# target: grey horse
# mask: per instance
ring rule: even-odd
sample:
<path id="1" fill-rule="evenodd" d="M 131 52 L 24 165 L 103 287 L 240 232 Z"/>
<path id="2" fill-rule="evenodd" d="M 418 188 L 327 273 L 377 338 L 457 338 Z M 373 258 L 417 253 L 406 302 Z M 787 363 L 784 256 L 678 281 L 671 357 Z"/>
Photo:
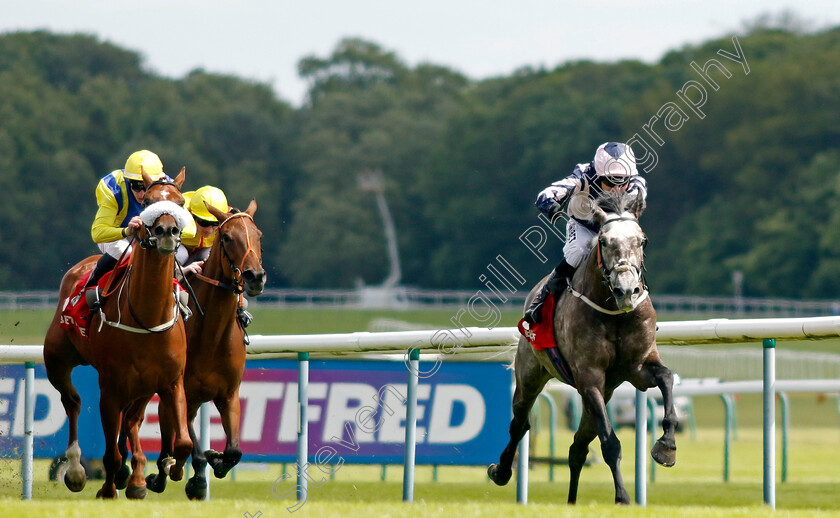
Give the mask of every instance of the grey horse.
<path id="1" fill-rule="evenodd" d="M 644 250 L 647 239 L 637 221 L 644 209 L 644 201 L 624 194 L 609 193 L 591 207 L 601 228 L 592 252 L 575 273 L 567 290 L 557 303 L 553 317 L 555 339 L 571 380 L 566 380 L 578 390 L 583 402 L 582 418 L 569 451 L 570 481 L 568 504 L 576 503 L 580 473 L 588 453 L 589 445 L 597 435 L 600 441 L 603 458 L 613 474 L 616 503 L 629 504 L 630 500 L 620 473 L 621 446 L 608 418 L 606 405 L 616 387 L 626 380 L 642 391 L 656 386 L 661 390 L 665 411 L 662 427 L 664 432 L 652 448 L 651 455 L 657 463 L 670 468 L 676 461 L 675 431 L 678 421 L 673 402 L 673 374 L 662 362 L 655 343 L 656 313 L 650 300 L 642 277 Z M 513 417 L 509 428 L 510 440 L 497 463 L 489 466 L 488 475 L 498 485 L 504 485 L 511 479 L 515 449 L 529 427 L 529 413 L 538 395 L 549 380 L 564 371 L 556 368 L 545 351 L 536 351 L 524 337 L 520 337 L 515 362 L 516 387 L 513 399 Z M 526 303 L 526 309 L 542 283 L 531 291 Z"/>

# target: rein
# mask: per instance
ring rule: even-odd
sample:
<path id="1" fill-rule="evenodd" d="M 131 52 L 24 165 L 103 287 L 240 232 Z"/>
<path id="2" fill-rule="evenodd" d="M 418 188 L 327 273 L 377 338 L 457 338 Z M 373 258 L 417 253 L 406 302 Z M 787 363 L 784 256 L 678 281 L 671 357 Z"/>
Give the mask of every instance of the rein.
<path id="1" fill-rule="evenodd" d="M 219 244 L 222 253 L 227 260 L 230 268 L 233 274 L 233 282 L 228 284 L 216 279 L 211 278 L 199 273 L 194 274 L 196 278 L 214 286 L 224 289 L 240 296 L 240 300 L 244 289 L 244 280 L 242 277 L 242 270 L 245 260 L 249 254 L 257 254 L 251 245 L 250 234 L 246 225 L 245 227 L 246 241 L 247 248 L 238 268 L 234 263 L 230 257 L 223 243 L 220 238 Z M 253 219 L 247 212 L 238 212 L 225 219 L 219 226 L 216 232 L 220 234 L 222 227 L 230 221 L 236 218 L 245 217 L 253 221 Z"/>
<path id="2" fill-rule="evenodd" d="M 175 303 L 173 306 L 173 319 L 151 328 L 145 326 L 136 315 L 133 309 L 130 298 L 127 295 L 127 301 L 130 313 L 140 327 L 129 326 L 121 323 L 121 317 L 120 304 L 116 304 L 117 310 L 117 321 L 108 321 L 101 307 L 99 308 L 100 320 L 99 332 L 104 324 L 126 331 L 136 333 L 161 333 L 169 330 L 176 324 L 180 316 L 178 305 L 178 299 L 180 288 L 179 286 L 173 293 Z M 121 298 L 123 290 L 129 286 L 132 267 L 129 265 L 123 279 L 119 284 L 119 292 L 117 296 L 118 302 Z M 118 290 L 115 287 L 114 291 Z"/>

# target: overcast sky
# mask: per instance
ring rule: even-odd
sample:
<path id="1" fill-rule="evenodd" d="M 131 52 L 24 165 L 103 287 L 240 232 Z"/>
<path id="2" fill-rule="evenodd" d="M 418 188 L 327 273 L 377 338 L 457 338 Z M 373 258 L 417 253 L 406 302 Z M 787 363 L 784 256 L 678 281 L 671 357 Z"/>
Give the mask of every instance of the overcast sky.
<path id="1" fill-rule="evenodd" d="M 269 82 L 281 98 L 299 106 L 307 85 L 297 77 L 296 64 L 304 55 L 328 56 L 341 37 L 356 36 L 375 42 L 413 66 L 423 61 L 448 66 L 476 79 L 508 74 L 524 65 L 552 68 L 572 59 L 588 58 L 603 62 L 633 57 L 648 62 L 656 61 L 668 50 L 741 30 L 744 21 L 754 19 L 760 14 L 792 11 L 817 28 L 840 24 L 840 0 L 793 1 L 789 0 L 705 0 L 701 1 L 649 0 L 562 1 L 558 0 L 427 0 L 415 2 L 376 0 L 260 0 L 146 0 L 142 2 L 87 0 L 24 0 L 5 3 L 0 14 L 0 31 L 47 29 L 59 33 L 82 32 L 96 35 L 101 39 L 140 53 L 148 70 L 176 79 L 196 68 Z"/>

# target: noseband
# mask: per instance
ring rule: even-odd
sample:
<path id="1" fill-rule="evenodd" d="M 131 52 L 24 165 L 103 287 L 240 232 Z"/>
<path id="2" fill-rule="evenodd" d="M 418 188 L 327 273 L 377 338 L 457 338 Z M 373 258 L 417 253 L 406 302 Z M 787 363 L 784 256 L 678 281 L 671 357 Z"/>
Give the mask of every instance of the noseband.
<path id="1" fill-rule="evenodd" d="M 616 272 L 620 273 L 631 270 L 635 270 L 637 280 L 641 283 L 643 290 L 631 307 L 625 310 L 611 310 L 604 308 L 581 293 L 573 289 L 570 282 L 567 289 L 570 293 L 581 300 L 594 309 L 602 313 L 610 315 L 618 315 L 628 313 L 633 311 L 648 297 L 649 292 L 643 276 L 644 264 L 637 266 L 625 260 L 621 260 L 612 268 L 607 268 L 603 261 L 600 234 L 596 250 L 598 267 L 601 273 L 603 284 L 608 287 L 612 298 L 619 304 L 614 294 L 614 289 L 612 285 L 612 273 Z M 638 221 L 634 217 L 617 217 L 608 220 L 603 224 L 601 230 L 611 223 L 622 221 Z"/>

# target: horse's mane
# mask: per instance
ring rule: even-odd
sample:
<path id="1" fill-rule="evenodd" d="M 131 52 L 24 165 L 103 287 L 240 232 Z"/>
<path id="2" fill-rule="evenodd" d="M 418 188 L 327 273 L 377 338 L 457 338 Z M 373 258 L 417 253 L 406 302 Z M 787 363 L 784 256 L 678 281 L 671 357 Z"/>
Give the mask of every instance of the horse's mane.
<path id="1" fill-rule="evenodd" d="M 597 206 L 603 210 L 608 214 L 613 214 L 620 215 L 626 212 L 635 213 L 636 209 L 635 205 L 637 201 L 637 196 L 621 191 L 612 190 L 605 192 L 597 198 L 596 202 Z M 642 204 L 638 213 L 641 214 L 645 207 L 645 203 L 642 199 Z"/>

